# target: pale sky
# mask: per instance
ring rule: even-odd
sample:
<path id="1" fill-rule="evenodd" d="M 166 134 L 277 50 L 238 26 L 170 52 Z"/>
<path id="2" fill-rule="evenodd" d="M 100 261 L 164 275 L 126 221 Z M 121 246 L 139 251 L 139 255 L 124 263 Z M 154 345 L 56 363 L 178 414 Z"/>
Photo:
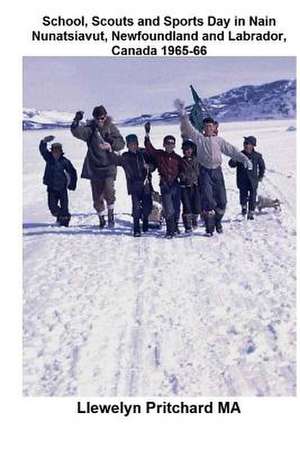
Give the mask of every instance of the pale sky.
<path id="1" fill-rule="evenodd" d="M 193 103 L 188 85 L 193 84 L 201 97 L 206 97 L 220 93 L 232 88 L 247 84 L 257 85 L 282 79 L 296 78 L 296 57 L 235 57 L 169 58 L 148 57 L 130 58 L 104 57 L 23 57 L 23 106 L 40 109 L 55 109 L 60 111 L 73 112 L 77 110 L 84 110 L 87 116 L 91 116 L 91 111 L 95 105 L 104 104 L 108 111 L 116 120 L 146 113 L 164 112 L 174 109 L 173 102 L 176 97 L 182 98 L 188 104 Z"/>

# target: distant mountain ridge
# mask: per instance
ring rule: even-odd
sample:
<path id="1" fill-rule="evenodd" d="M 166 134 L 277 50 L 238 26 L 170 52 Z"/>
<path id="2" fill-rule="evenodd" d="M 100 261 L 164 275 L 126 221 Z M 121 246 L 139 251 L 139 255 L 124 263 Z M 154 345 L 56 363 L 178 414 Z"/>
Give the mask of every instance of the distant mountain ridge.
<path id="1" fill-rule="evenodd" d="M 75 114 L 72 113 L 56 111 L 55 110 L 51 111 L 41 111 L 36 109 L 30 108 L 23 108 L 23 130 L 28 130 L 47 129 L 58 128 L 69 127 Z"/>
<path id="2" fill-rule="evenodd" d="M 247 85 L 235 88 L 218 95 L 202 99 L 210 114 L 213 118 L 221 122 L 277 119 L 296 118 L 296 80 L 280 80 L 275 82 L 259 85 L 260 86 Z M 127 119 L 120 122 L 124 125 L 130 126 L 143 124 L 148 120 L 155 122 L 173 122 L 178 120 L 178 115 L 176 111 L 170 111 L 162 114 L 144 115 Z M 189 112 L 193 106 L 190 105 L 185 108 Z"/>
<path id="3" fill-rule="evenodd" d="M 277 119 L 296 118 L 296 80 L 279 80 L 277 81 L 256 86 L 252 85 L 247 85 L 238 87 L 217 95 L 202 99 L 212 117 L 221 122 Z M 74 113 L 54 111 L 42 111 L 24 108 L 23 111 L 23 130 L 60 128 L 70 126 Z M 178 115 L 176 110 L 157 114 L 144 114 L 119 121 L 119 125 L 128 126 L 134 126 L 141 125 L 148 121 L 160 123 L 172 123 L 178 121 Z M 185 108 L 189 112 L 192 106 L 190 105 Z"/>

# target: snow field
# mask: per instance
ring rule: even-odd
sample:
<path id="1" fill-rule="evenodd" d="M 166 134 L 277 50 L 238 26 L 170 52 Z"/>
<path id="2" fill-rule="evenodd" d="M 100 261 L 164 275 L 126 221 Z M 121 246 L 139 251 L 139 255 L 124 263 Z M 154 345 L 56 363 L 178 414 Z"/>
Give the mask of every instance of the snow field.
<path id="1" fill-rule="evenodd" d="M 258 151 L 263 152 L 267 167 L 266 177 L 260 187 L 260 194 L 281 199 L 282 211 L 265 210 L 255 216 L 254 222 L 247 222 L 239 215 L 238 192 L 235 185 L 235 171 L 227 166 L 228 158 L 224 157 L 223 168 L 228 196 L 228 206 L 224 220 L 224 234 L 206 238 L 202 226 L 190 237 L 183 234 L 171 241 L 163 239 L 164 231 L 153 231 L 139 239 L 133 239 L 131 233 L 130 198 L 127 194 L 123 170 L 118 168 L 115 230 L 98 230 L 98 218 L 93 211 L 89 183 L 80 179 L 76 192 L 70 192 L 71 227 L 64 229 L 56 227 L 47 209 L 45 186 L 41 183 L 44 163 L 38 152 L 38 142 L 47 131 L 26 131 L 24 135 L 24 395 L 35 396 L 237 396 L 284 396 L 296 394 L 296 325 L 295 321 L 296 279 L 296 154 L 295 133 L 285 131 L 294 121 L 283 121 L 232 123 L 222 124 L 220 135 L 241 149 L 242 136 L 255 135 L 258 139 Z M 74 139 L 68 130 L 51 130 L 64 145 L 66 154 L 80 173 L 86 145 Z M 177 152 L 181 155 L 178 125 L 152 127 L 153 142 L 159 149 L 164 134 L 174 134 L 178 139 Z M 143 128 L 122 128 L 123 135 L 136 132 L 142 144 Z M 154 185 L 159 184 L 155 174 Z"/>

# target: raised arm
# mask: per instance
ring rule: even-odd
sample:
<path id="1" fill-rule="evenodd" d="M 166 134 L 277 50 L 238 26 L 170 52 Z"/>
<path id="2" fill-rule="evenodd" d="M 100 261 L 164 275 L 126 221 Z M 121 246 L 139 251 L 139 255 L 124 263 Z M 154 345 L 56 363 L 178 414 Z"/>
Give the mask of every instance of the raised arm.
<path id="1" fill-rule="evenodd" d="M 221 144 L 220 148 L 222 153 L 230 157 L 235 161 L 241 162 L 244 166 L 244 167 L 249 169 L 250 171 L 252 168 L 252 162 L 241 152 L 235 147 L 231 144 L 221 138 L 218 138 L 221 140 Z"/>
<path id="2" fill-rule="evenodd" d="M 150 134 L 151 126 L 150 122 L 146 122 L 144 126 L 145 130 L 145 137 L 144 142 L 145 150 L 145 154 L 151 157 L 155 160 L 157 155 L 157 153 L 156 155 L 157 150 L 153 145 L 150 139 Z"/>
<path id="3" fill-rule="evenodd" d="M 83 117 L 83 112 L 81 111 L 76 112 L 76 113 L 70 128 L 72 135 L 77 138 L 86 142 L 88 141 L 91 135 L 92 131 L 90 127 L 82 126 L 80 125 L 80 121 L 81 121 Z"/>
<path id="4" fill-rule="evenodd" d="M 52 157 L 51 153 L 50 152 L 47 148 L 47 143 L 53 140 L 54 140 L 54 136 L 50 136 L 52 135 L 44 137 L 40 142 L 39 147 L 40 154 L 46 162 L 50 160 Z"/>
<path id="5" fill-rule="evenodd" d="M 144 141 L 144 142 L 146 153 L 150 154 L 151 156 L 155 158 L 156 154 L 155 154 L 157 150 L 153 145 L 150 139 L 150 136 L 148 135 L 146 135 Z"/>
<path id="6" fill-rule="evenodd" d="M 180 119 L 180 125 L 181 133 L 183 138 L 191 139 L 194 142 L 204 139 L 205 139 L 202 133 L 201 133 L 193 127 L 186 112 L 184 107 L 184 103 L 180 100 L 176 99 L 174 103 Z"/>

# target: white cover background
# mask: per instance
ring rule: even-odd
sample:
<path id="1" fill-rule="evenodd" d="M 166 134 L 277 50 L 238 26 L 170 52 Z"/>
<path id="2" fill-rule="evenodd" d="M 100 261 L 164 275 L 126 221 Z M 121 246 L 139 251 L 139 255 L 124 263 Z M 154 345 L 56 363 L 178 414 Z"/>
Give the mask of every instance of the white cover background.
<path id="1" fill-rule="evenodd" d="M 224 43 L 209 44 L 209 56 L 251 56 L 295 56 L 299 50 L 297 39 L 299 25 L 295 2 L 289 0 L 276 4 L 272 1 L 253 0 L 242 6 L 241 1 L 188 2 L 162 1 L 152 0 L 148 3 L 129 0 L 123 3 L 112 0 L 108 2 L 90 1 L 76 3 L 53 0 L 43 1 L 9 2 L 2 6 L 1 45 L 2 49 L 1 90 L 1 141 L 1 253 L 2 270 L 1 295 L 1 386 L 3 399 L 1 409 L 2 447 L 42 448 L 121 447 L 139 448 L 168 447 L 251 448 L 255 447 L 290 448 L 299 447 L 299 399 L 265 398 L 244 398 L 240 400 L 243 415 L 205 415 L 191 416 L 169 415 L 123 417 L 119 416 L 76 415 L 76 399 L 23 398 L 21 393 L 22 377 L 21 366 L 22 310 L 22 264 L 21 236 L 22 192 L 21 188 L 22 154 L 21 110 L 22 106 L 22 56 L 45 55 L 65 56 L 69 55 L 88 56 L 108 55 L 108 51 L 103 51 L 99 45 L 68 43 L 57 45 L 53 43 L 43 44 L 30 43 L 30 29 L 38 28 L 42 15 L 86 16 L 95 14 L 105 16 L 132 16 L 166 14 L 177 16 L 204 16 L 211 14 L 222 16 L 257 14 L 273 16 L 280 20 L 280 28 L 288 34 L 288 44 L 275 44 L 243 43 L 238 46 Z M 206 398 L 194 398 L 198 402 L 204 402 Z M 115 398 L 110 402 L 116 402 L 122 398 Z M 99 402 L 99 398 L 95 398 L 94 402 Z"/>

